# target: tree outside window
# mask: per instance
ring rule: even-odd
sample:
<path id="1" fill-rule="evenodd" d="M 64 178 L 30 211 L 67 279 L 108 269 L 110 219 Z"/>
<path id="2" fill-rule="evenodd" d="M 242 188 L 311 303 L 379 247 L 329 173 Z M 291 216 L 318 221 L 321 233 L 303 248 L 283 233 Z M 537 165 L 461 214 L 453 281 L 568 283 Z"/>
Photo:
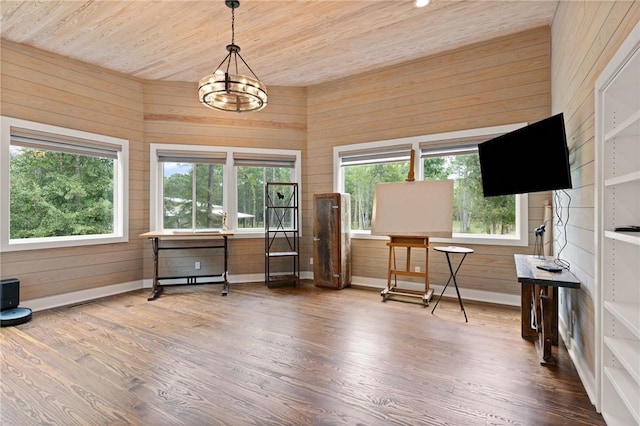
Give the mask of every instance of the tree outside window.
<path id="1" fill-rule="evenodd" d="M 244 237 L 256 237 L 264 234 L 265 187 L 267 182 L 299 182 L 301 175 L 300 151 L 290 150 L 173 144 L 150 144 L 150 228 L 156 230 L 203 230 L 224 228 Z"/>
<path id="2" fill-rule="evenodd" d="M 516 214 L 515 195 L 484 198 L 482 190 L 479 160 L 476 148 L 471 153 L 466 146 L 459 154 L 450 154 L 456 150 L 448 150 L 448 155 L 431 155 L 422 157 L 424 179 L 454 179 L 454 201 L 453 234 L 498 235 L 516 235 Z M 381 161 L 376 163 L 343 165 L 344 191 L 351 194 L 351 230 L 356 231 L 370 231 L 371 227 L 375 185 L 379 183 L 398 182 L 406 180 L 409 169 L 409 159 L 401 161 Z"/>
<path id="3" fill-rule="evenodd" d="M 516 208 L 514 195 L 484 198 L 482 191 L 479 157 L 477 153 L 465 153 L 465 154 L 429 157 L 423 159 L 424 179 L 454 179 L 454 205 L 453 232 L 467 234 L 508 235 L 515 235 Z"/>
<path id="4" fill-rule="evenodd" d="M 39 149 L 11 146 L 10 151 L 10 239 L 19 239 L 108 234 L 114 231 L 114 160 L 110 158 Z"/>
<path id="5" fill-rule="evenodd" d="M 344 166 L 344 192 L 351 194 L 351 230 L 371 230 L 371 225 L 374 196 L 374 188 L 377 183 L 385 183 L 402 181 L 406 179 L 409 168 L 409 160 L 405 161 L 388 162 L 373 164 L 367 164 Z"/>
<path id="6" fill-rule="evenodd" d="M 292 175 L 293 169 L 289 167 L 237 166 L 237 201 L 238 199 L 237 216 L 238 228 L 251 229 L 264 229 L 265 188 L 267 182 L 277 182 L 288 183 L 292 181 Z M 285 220 L 290 221 L 291 217 Z"/>
<path id="7" fill-rule="evenodd" d="M 222 207 L 223 199 L 223 164 L 205 163 L 163 162 L 163 215 L 164 229 L 222 229 L 224 212 Z"/>
<path id="8" fill-rule="evenodd" d="M 0 209 L 0 251 L 5 252 L 128 242 L 128 140 L 9 117 L 0 116 Z"/>

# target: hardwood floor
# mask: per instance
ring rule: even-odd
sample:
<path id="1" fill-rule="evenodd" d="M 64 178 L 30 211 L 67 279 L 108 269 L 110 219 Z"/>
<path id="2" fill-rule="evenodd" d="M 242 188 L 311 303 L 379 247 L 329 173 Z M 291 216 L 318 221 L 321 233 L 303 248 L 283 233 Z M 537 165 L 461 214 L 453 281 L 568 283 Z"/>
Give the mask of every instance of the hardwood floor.
<path id="1" fill-rule="evenodd" d="M 232 284 L 229 296 L 221 297 L 219 285 L 169 287 L 156 301 L 146 301 L 148 289 L 111 297 L 90 303 L 34 313 L 32 322 L 1 329 L 1 425 L 43 424 L 66 425 L 415 425 L 605 425 L 595 411 L 564 348 L 553 348 L 560 364 L 555 368 L 540 367 L 533 344 L 520 338 L 519 309 L 468 302 L 464 303 L 470 321 L 466 324 L 456 300 L 443 300 L 433 314 L 419 304 L 390 301 L 382 303 L 378 292 L 354 289 L 334 290 L 317 288 L 307 281 L 298 288 L 267 289 L 262 283 Z"/>

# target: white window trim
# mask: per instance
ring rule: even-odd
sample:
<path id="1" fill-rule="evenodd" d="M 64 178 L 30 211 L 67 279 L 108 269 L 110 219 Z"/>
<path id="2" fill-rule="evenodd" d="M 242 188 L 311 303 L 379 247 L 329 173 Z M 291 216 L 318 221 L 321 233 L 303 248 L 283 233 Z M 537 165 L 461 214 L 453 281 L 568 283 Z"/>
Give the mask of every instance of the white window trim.
<path id="1" fill-rule="evenodd" d="M 424 174 L 423 162 L 420 156 L 420 146 L 430 142 L 440 145 L 444 142 L 468 139 L 470 138 L 487 139 L 522 128 L 528 123 L 518 123 L 507 125 L 495 126 L 411 137 L 339 146 L 334 147 L 333 154 L 334 168 L 333 184 L 335 192 L 344 192 L 343 181 L 343 170 L 340 164 L 340 156 L 346 152 L 359 150 L 410 144 L 416 153 L 414 160 L 415 180 L 424 180 Z M 487 236 L 479 237 L 474 234 L 466 234 L 454 233 L 452 238 L 431 238 L 430 240 L 437 243 L 476 244 L 514 246 L 528 246 L 529 233 L 528 228 L 528 194 L 518 194 L 516 198 L 516 208 L 518 212 L 516 219 L 516 236 Z M 389 237 L 371 235 L 370 231 L 359 231 L 351 231 L 351 238 L 379 240 L 385 240 Z"/>
<path id="2" fill-rule="evenodd" d="M 162 182 L 157 154 L 157 150 L 170 151 L 194 152 L 194 154 L 211 152 L 226 153 L 226 161 L 223 167 L 223 210 L 228 214 L 226 223 L 231 227 L 230 231 L 234 233 L 234 237 L 245 238 L 264 238 L 264 229 L 237 229 L 237 169 L 234 165 L 234 153 L 264 154 L 265 156 L 277 154 L 282 155 L 295 156 L 295 166 L 293 170 L 293 181 L 298 183 L 300 189 L 302 176 L 301 167 L 301 151 L 295 150 L 209 146 L 151 143 L 150 148 L 150 202 L 150 231 L 163 231 L 162 204 Z M 300 216 L 299 229 L 302 229 L 302 219 Z M 299 199 L 299 213 L 303 210 Z"/>
<path id="3" fill-rule="evenodd" d="M 10 117 L 0 116 L 0 207 L 0 252 L 68 247 L 128 242 L 129 222 L 128 182 L 129 162 L 129 141 L 124 139 L 45 124 Z M 11 126 L 95 141 L 120 147 L 115 174 L 114 203 L 114 232 L 110 234 L 55 237 L 20 239 L 9 239 L 10 173 L 10 164 Z"/>

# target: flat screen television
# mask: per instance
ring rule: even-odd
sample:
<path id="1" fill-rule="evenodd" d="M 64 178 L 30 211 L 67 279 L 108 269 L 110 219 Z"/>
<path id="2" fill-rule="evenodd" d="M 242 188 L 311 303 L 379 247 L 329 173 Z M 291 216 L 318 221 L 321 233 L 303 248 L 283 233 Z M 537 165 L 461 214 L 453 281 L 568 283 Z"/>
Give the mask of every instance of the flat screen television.
<path id="1" fill-rule="evenodd" d="M 569 160 L 569 156 L 563 114 L 561 113 L 479 144 L 478 149 L 483 191 L 485 197 L 546 191 L 572 188 Z"/>

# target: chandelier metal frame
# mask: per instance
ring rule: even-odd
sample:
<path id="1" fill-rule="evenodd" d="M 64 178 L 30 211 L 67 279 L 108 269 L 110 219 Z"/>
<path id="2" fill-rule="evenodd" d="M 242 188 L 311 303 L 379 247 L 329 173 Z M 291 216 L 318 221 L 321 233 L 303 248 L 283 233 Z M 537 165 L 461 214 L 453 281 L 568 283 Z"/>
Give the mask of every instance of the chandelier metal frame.
<path id="1" fill-rule="evenodd" d="M 232 10 L 232 36 L 231 43 L 226 46 L 228 53 L 218 66 L 215 72 L 205 77 L 200 80 L 198 92 L 199 100 L 203 105 L 213 109 L 228 112 L 247 112 L 258 111 L 266 107 L 268 98 L 267 88 L 258 78 L 251 68 L 240 54 L 240 47 L 235 42 L 235 9 L 240 6 L 240 0 L 226 0 L 224 4 Z M 243 75 L 239 73 L 238 57 L 252 75 Z M 233 63 L 236 73 L 230 73 L 230 69 Z"/>

